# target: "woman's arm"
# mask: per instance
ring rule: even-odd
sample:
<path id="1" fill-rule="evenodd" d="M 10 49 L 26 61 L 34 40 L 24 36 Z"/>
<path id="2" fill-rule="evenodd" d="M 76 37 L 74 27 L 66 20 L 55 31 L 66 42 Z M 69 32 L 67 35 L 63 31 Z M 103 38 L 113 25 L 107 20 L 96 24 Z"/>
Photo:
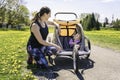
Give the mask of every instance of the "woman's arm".
<path id="1" fill-rule="evenodd" d="M 61 32 L 61 30 L 59 26 L 56 22 L 48 21 L 47 22 L 48 25 L 52 25 L 56 27 L 58 30 L 60 34 Z"/>
<path id="2" fill-rule="evenodd" d="M 43 39 L 39 31 L 40 28 L 39 27 L 37 24 L 33 23 L 32 28 L 31 26 L 31 30 L 36 38 L 40 44 L 47 46 L 53 46 L 57 48 L 58 50 L 62 49 L 57 45 L 52 43 L 47 42 L 44 40 Z"/>
<path id="3" fill-rule="evenodd" d="M 47 24 L 50 25 L 54 25 L 54 22 L 51 21 L 47 21 Z"/>

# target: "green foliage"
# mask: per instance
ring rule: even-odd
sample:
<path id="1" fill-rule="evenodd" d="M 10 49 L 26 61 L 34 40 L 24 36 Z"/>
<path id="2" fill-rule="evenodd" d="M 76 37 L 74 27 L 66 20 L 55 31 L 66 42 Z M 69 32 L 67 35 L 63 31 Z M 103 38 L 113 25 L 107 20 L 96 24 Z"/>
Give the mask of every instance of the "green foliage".
<path id="1" fill-rule="evenodd" d="M 108 24 L 108 19 L 109 18 L 105 17 L 105 20 L 103 24 L 103 27 L 106 27 L 106 24 Z"/>
<path id="2" fill-rule="evenodd" d="M 29 11 L 26 6 L 24 6 L 21 2 L 20 4 L 20 0 L 5 0 L 4 4 L 2 4 L 4 5 L 0 4 L 5 7 L 0 7 L 0 18 L 1 20 L 0 21 L 2 24 L 5 23 L 8 25 L 6 26 L 11 25 L 12 25 L 13 28 L 15 25 L 19 25 L 23 24 L 28 25 L 30 23 L 29 16 Z"/>
<path id="3" fill-rule="evenodd" d="M 95 27 L 96 25 L 95 30 L 100 30 L 100 25 L 101 25 L 97 20 L 95 25 Z"/>
<path id="4" fill-rule="evenodd" d="M 116 30 L 120 30 L 120 20 L 117 19 L 117 20 L 112 23 L 113 24 L 113 28 Z"/>
<path id="5" fill-rule="evenodd" d="M 100 22 L 99 24 L 98 20 L 95 19 L 94 13 L 90 14 L 89 14 L 84 18 L 83 19 L 82 23 L 84 30 L 90 31 L 94 29 L 95 30 L 100 30 Z"/>

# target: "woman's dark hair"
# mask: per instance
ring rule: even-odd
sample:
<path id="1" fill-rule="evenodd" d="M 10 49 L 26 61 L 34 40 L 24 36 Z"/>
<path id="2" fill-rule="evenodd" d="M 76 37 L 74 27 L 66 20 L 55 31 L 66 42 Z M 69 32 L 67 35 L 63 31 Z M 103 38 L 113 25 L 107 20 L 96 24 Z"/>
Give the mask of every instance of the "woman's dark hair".
<path id="1" fill-rule="evenodd" d="M 37 12 L 35 16 L 32 20 L 33 22 L 39 19 L 40 17 L 44 15 L 44 13 L 49 14 L 51 12 L 50 8 L 49 8 L 45 6 L 46 7 L 42 7 L 38 13 Z"/>

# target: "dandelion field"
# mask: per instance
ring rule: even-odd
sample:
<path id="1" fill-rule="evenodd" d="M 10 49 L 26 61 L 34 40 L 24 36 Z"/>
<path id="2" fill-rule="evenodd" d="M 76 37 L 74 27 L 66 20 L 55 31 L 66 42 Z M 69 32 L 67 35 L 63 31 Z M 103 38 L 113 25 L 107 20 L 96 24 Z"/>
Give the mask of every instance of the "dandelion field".
<path id="1" fill-rule="evenodd" d="M 35 80 L 37 79 L 33 76 L 31 71 L 25 71 L 24 69 L 28 70 L 26 68 L 27 65 L 26 62 L 27 57 L 26 46 L 30 33 L 28 28 L 27 30 L 23 31 L 8 30 L 6 31 L 0 30 L 0 80 Z M 53 28 L 49 28 L 49 32 L 53 32 Z"/>
<path id="2" fill-rule="evenodd" d="M 24 71 L 25 68 L 27 70 L 26 67 L 27 66 L 26 61 L 27 58 L 26 45 L 29 35 L 30 35 L 29 30 L 23 31 L 17 31 L 10 30 L 6 31 L 0 31 L 0 80 L 36 80 L 34 76 L 33 76 L 31 71 L 30 71 Z M 86 32 L 85 30 L 85 33 L 89 38 L 91 40 L 91 44 L 96 44 L 101 46 L 102 44 L 102 46 L 114 49 L 120 50 L 120 31 L 102 30 L 100 31 L 88 31 Z M 50 28 L 50 32 L 53 32 L 53 30 L 54 29 Z"/>
<path id="3" fill-rule="evenodd" d="M 29 31 L 0 31 L 0 80 L 22 80 L 27 79 L 26 76 L 28 74 L 24 74 L 23 76 L 22 72 L 23 72 L 22 68 L 25 67 L 26 63 L 25 64 L 26 60 L 26 55 L 27 57 L 26 50 L 26 43 L 29 36 Z"/>

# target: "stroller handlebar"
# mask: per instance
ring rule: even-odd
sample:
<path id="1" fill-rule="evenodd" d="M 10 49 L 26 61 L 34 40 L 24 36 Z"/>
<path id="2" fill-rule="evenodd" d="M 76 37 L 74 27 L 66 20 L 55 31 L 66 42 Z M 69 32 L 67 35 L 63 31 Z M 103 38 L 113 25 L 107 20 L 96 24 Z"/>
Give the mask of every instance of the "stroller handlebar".
<path id="1" fill-rule="evenodd" d="M 76 19 L 78 18 L 76 13 L 72 12 L 57 12 L 55 15 L 55 19 L 57 15 L 60 14 L 71 14 L 75 15 Z"/>

